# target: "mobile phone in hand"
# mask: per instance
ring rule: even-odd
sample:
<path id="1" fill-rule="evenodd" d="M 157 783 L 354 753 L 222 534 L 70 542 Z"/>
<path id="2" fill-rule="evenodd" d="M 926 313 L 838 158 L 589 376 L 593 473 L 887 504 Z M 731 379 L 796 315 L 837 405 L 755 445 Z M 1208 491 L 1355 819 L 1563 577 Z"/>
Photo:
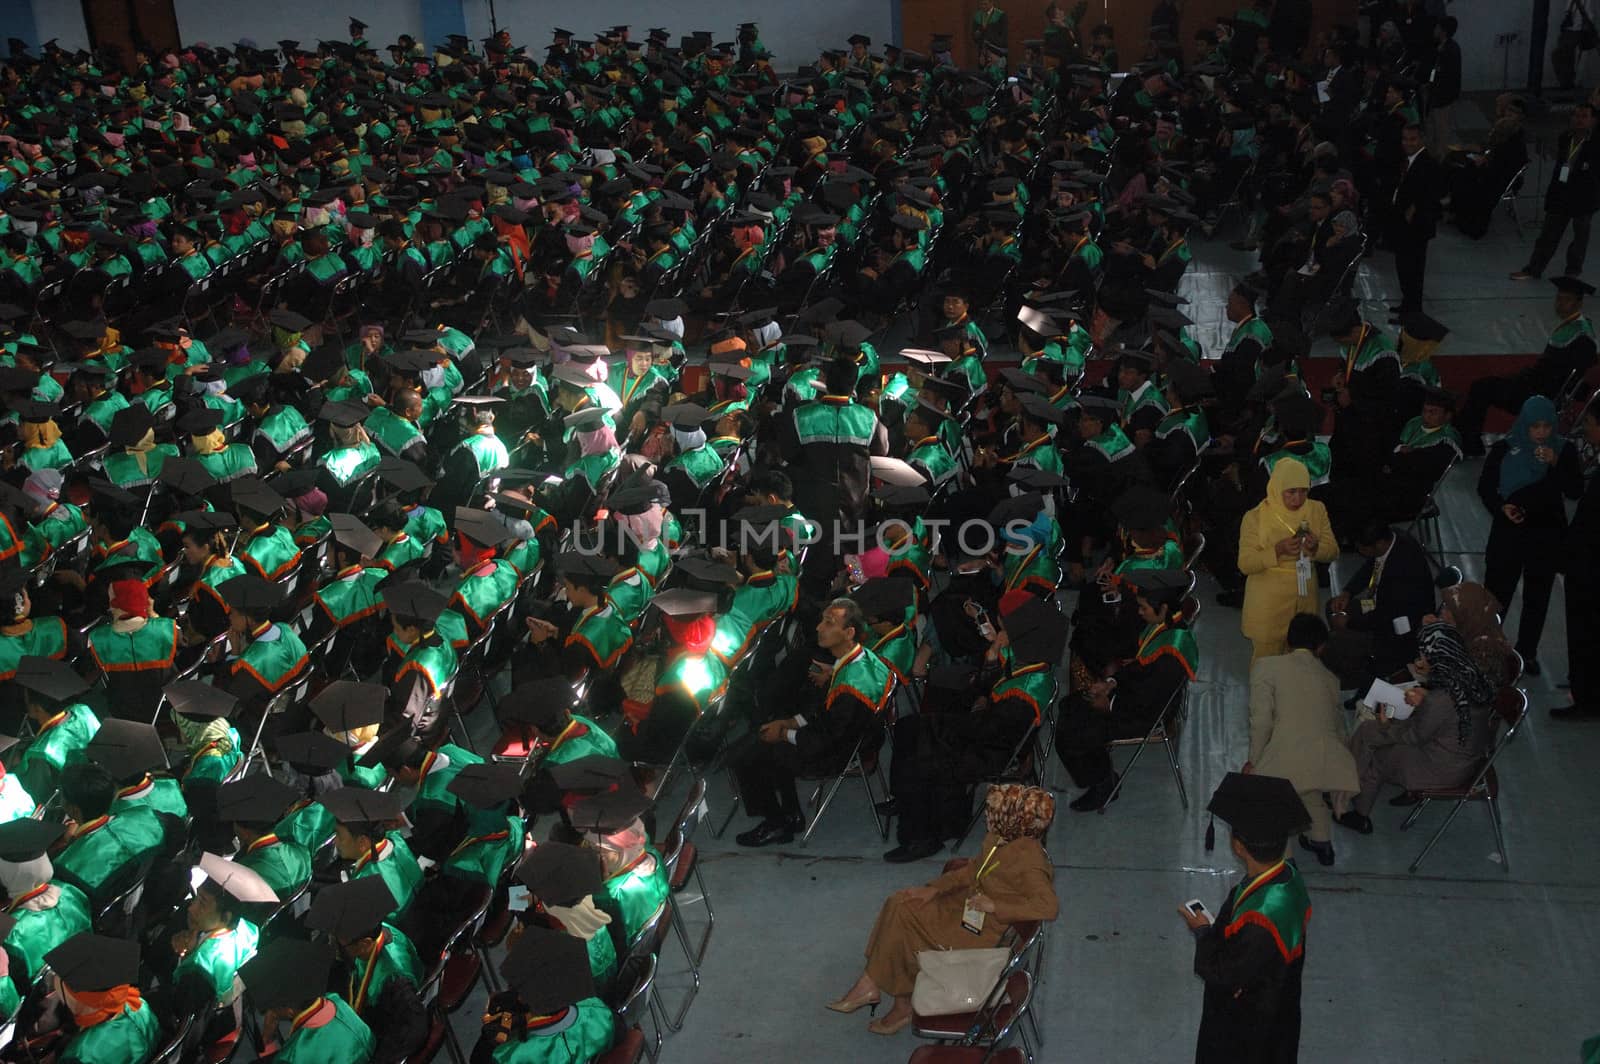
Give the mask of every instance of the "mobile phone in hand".
<path id="1" fill-rule="evenodd" d="M 1201 900 L 1197 899 L 1191 899 L 1184 903 L 1185 908 L 1191 913 L 1195 915 L 1204 917 L 1208 923 L 1215 923 L 1214 918 Z"/>

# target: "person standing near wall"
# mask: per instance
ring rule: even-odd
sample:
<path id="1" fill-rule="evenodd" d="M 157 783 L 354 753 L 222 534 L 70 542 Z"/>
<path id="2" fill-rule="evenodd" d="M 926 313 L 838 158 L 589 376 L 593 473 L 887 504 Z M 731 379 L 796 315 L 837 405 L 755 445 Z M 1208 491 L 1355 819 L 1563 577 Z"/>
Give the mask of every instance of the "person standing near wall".
<path id="1" fill-rule="evenodd" d="M 1537 279 L 1554 255 L 1569 223 L 1574 235 L 1567 249 L 1567 276 L 1581 276 L 1586 255 L 1592 219 L 1600 199 L 1600 170 L 1596 166 L 1596 147 L 1593 139 L 1594 107 L 1585 101 L 1575 106 L 1571 118 L 1571 129 L 1558 140 L 1554 168 L 1546 194 L 1544 222 L 1527 264 L 1510 275 L 1513 280 Z"/>
<path id="2" fill-rule="evenodd" d="M 1426 90 L 1428 109 L 1426 120 L 1427 144 L 1430 151 L 1436 158 L 1443 158 L 1455 135 L 1454 110 L 1461 93 L 1462 57 L 1460 45 L 1454 40 L 1459 21 L 1450 15 L 1436 21 L 1434 28 L 1436 48 L 1435 59 Z"/>

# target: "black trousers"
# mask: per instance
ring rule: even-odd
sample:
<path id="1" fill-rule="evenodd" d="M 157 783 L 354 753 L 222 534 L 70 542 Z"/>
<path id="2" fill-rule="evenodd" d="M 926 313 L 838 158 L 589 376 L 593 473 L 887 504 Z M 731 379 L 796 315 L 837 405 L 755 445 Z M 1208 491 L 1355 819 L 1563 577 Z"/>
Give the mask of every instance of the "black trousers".
<path id="1" fill-rule="evenodd" d="M 1401 305 L 1408 309 L 1420 310 L 1422 306 L 1427 253 L 1429 240 L 1403 235 L 1395 245 L 1395 266 L 1402 294 Z"/>
<path id="2" fill-rule="evenodd" d="M 1600 670 L 1594 656 L 1594 633 L 1600 630 L 1600 573 L 1584 572 L 1568 572 L 1564 578 L 1566 637 L 1568 656 L 1568 680 L 1573 704 L 1600 707 Z"/>
<path id="3" fill-rule="evenodd" d="M 1541 275 L 1553 257 L 1569 224 L 1574 232 L 1566 253 L 1566 273 L 1575 276 L 1581 274 L 1584 267 L 1593 214 L 1570 215 L 1547 211 L 1525 271 L 1536 276 Z"/>
<path id="4" fill-rule="evenodd" d="M 1504 377 L 1492 376 L 1478 379 L 1470 386 L 1467 402 L 1454 419 L 1455 426 L 1462 437 L 1468 454 L 1481 453 L 1483 424 L 1491 408 L 1499 408 L 1515 416 L 1531 393 L 1519 377 Z"/>
<path id="5" fill-rule="evenodd" d="M 770 743 L 761 742 L 752 735 L 745 748 L 736 758 L 733 767 L 739 786 L 741 799 L 749 814 L 765 819 L 801 820 L 802 812 L 796 782 L 799 771 L 799 757 L 796 748 L 788 742 Z"/>
<path id="6" fill-rule="evenodd" d="M 941 841 L 958 836 L 971 812 L 971 796 L 966 785 L 957 776 L 954 756 L 935 741 L 925 715 L 915 714 L 898 719 L 893 730 L 893 757 L 890 768 L 890 788 L 896 802 L 897 840 L 903 845 L 925 840 Z"/>
<path id="7" fill-rule="evenodd" d="M 1522 607 L 1517 631 L 1516 648 L 1526 661 L 1536 656 L 1545 623 L 1559 556 L 1559 537 L 1544 530 L 1523 530 L 1499 515 L 1494 520 L 1486 550 L 1484 585 L 1499 601 L 1507 611 L 1520 582 L 1522 595 Z"/>
<path id="8" fill-rule="evenodd" d="M 1079 691 L 1061 703 L 1056 748 L 1059 758 L 1075 784 L 1081 788 L 1089 788 L 1107 781 L 1114 773 L 1108 744 L 1114 740 L 1145 737 L 1153 723 L 1153 716 L 1163 707 L 1147 708 L 1114 703 L 1111 712 L 1101 712 L 1091 705 L 1086 694 Z"/>

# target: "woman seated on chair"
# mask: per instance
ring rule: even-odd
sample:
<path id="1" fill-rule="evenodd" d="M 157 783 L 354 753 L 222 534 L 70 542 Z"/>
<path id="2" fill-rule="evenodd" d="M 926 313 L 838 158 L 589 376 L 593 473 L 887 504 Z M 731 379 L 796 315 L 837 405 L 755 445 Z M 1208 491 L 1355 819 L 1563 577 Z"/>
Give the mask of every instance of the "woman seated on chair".
<path id="1" fill-rule="evenodd" d="M 1350 746 L 1357 763 L 1361 787 L 1351 809 L 1338 818 L 1339 824 L 1367 835 L 1374 829 L 1369 815 L 1385 785 L 1396 784 L 1408 791 L 1467 786 L 1478 770 L 1490 740 L 1495 689 L 1476 664 L 1458 630 L 1448 622 L 1434 621 L 1419 628 L 1420 659 L 1412 668 L 1424 679 L 1424 685 L 1406 690 L 1406 701 L 1413 711 L 1402 721 L 1385 709 L 1378 718 L 1362 722 L 1351 736 Z M 1415 804 L 1416 798 L 1408 792 L 1391 801 L 1397 805 Z"/>
<path id="2" fill-rule="evenodd" d="M 1067 624 L 1054 604 L 1025 592 L 1011 592 L 1001 599 L 1000 620 L 985 667 L 976 670 L 960 665 L 934 669 L 921 711 L 898 718 L 894 728 L 895 753 L 891 763 L 891 785 L 900 846 L 884 855 L 891 864 L 920 860 L 941 850 L 946 839 L 963 837 L 971 815 L 972 787 L 1008 771 L 1013 754 L 1031 730 L 1038 727 L 1055 691 L 1054 671 L 1063 647 Z M 934 694 L 939 687 L 959 688 L 947 710 L 933 712 Z"/>
<path id="3" fill-rule="evenodd" d="M 867 1005 L 874 1013 L 884 993 L 894 997 L 893 1006 L 885 1017 L 868 1024 L 872 1033 L 894 1034 L 912 1022 L 911 996 L 917 975 L 919 950 L 993 948 L 1011 925 L 1024 921 L 1053 921 L 1058 910 L 1052 867 L 1041 841 L 1054 817 L 1054 799 L 1047 790 L 1014 784 L 991 787 L 986 799 L 987 834 L 980 849 L 980 857 L 963 862 L 926 885 L 896 892 L 885 901 L 866 946 L 867 968 L 847 993 L 827 1008 L 847 1014 Z M 975 933 L 967 923 L 968 919 L 978 926 Z"/>
<path id="4" fill-rule="evenodd" d="M 1438 615 L 1421 618 L 1425 622 L 1440 620 L 1454 627 L 1479 670 L 1494 688 L 1498 688 L 1515 682 L 1518 677 L 1513 674 L 1512 645 L 1504 633 L 1501 618 L 1504 609 L 1498 599 L 1481 584 L 1464 581 L 1441 590 Z"/>
<path id="5" fill-rule="evenodd" d="M 1192 581 L 1183 570 L 1144 570 L 1127 573 L 1123 579 L 1135 587 L 1139 614 L 1145 625 L 1136 642 L 1125 649 L 1087 689 L 1080 688 L 1061 704 L 1057 753 L 1076 785 L 1088 789 L 1069 805 L 1074 812 L 1098 809 L 1115 795 L 1119 777 L 1113 768 L 1108 746 L 1112 741 L 1143 738 L 1197 672 L 1198 648 L 1183 610 L 1183 598 Z"/>

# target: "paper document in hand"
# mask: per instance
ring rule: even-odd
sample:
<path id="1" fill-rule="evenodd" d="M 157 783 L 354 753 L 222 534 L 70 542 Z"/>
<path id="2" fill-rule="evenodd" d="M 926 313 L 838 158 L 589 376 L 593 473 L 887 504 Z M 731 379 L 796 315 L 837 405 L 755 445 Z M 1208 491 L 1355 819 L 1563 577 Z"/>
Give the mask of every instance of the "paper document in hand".
<path id="1" fill-rule="evenodd" d="M 1418 685 L 1414 683 L 1398 685 L 1380 679 L 1374 680 L 1363 699 L 1366 704 L 1375 709 L 1381 706 L 1388 709 L 1393 720 L 1406 720 L 1412 713 L 1413 709 L 1405 700 L 1405 691 Z"/>

